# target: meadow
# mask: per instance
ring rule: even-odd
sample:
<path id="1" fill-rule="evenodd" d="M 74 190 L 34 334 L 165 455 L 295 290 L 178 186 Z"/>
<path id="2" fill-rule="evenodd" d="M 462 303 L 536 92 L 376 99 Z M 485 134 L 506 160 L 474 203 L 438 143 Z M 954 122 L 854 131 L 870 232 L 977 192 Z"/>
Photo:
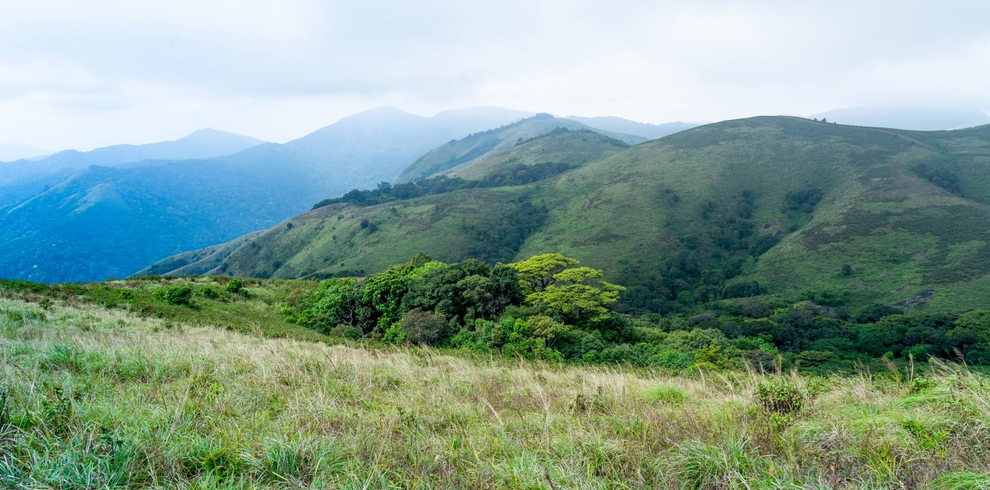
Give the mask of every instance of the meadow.
<path id="1" fill-rule="evenodd" d="M 0 484 L 5 488 L 656 488 L 689 489 L 756 488 L 990 488 L 990 378 L 961 365 L 932 362 L 826 377 L 779 373 L 693 370 L 673 376 L 661 371 L 620 366 L 563 365 L 406 346 L 335 344 L 322 339 L 274 338 L 259 331 L 218 328 L 219 322 L 190 316 L 150 315 L 66 298 L 32 303 L 9 293 L 0 302 Z"/>

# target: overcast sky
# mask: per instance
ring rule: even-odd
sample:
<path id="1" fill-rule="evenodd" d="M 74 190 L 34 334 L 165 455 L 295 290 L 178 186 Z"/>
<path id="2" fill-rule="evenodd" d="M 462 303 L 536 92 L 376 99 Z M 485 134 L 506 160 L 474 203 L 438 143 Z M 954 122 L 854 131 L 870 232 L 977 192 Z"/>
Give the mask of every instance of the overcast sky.
<path id="1" fill-rule="evenodd" d="M 855 105 L 921 105 L 990 111 L 990 1 L 659 1 L 372 1 L 119 1 L 57 2 L 0 0 L 0 143 L 18 142 L 52 150 L 171 140 L 203 127 L 215 127 L 278 142 L 290 140 L 358 111 L 386 104 L 426 116 L 450 108 L 490 105 L 562 115 L 615 115 L 644 122 L 709 121 L 763 114 L 809 114 Z"/>

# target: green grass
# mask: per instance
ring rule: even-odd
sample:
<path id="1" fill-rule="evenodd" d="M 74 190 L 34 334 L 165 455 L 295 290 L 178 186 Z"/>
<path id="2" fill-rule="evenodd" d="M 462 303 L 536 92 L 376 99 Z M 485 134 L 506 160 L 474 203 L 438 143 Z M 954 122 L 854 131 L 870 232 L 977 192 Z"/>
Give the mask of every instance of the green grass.
<path id="1" fill-rule="evenodd" d="M 305 327 L 285 322 L 285 315 L 279 310 L 288 305 L 294 305 L 317 289 L 319 284 L 312 281 L 262 280 L 246 279 L 242 291 L 236 294 L 225 290 L 229 278 L 216 276 L 198 277 L 149 277 L 104 282 L 48 285 L 18 281 L 0 281 L 0 297 L 23 299 L 50 305 L 54 301 L 77 306 L 96 306 L 130 313 L 139 317 L 161 319 L 168 325 L 181 324 L 217 327 L 250 335 L 278 338 L 284 337 L 319 342 L 332 342 L 329 338 Z M 175 288 L 185 286 L 194 290 L 190 305 L 175 305 L 154 297 L 154 291 L 164 288 Z"/>
<path id="2" fill-rule="evenodd" d="M 546 162 L 565 163 L 574 166 L 579 166 L 602 159 L 627 148 L 626 144 L 603 135 L 586 130 L 576 131 L 562 131 L 558 130 L 518 144 L 513 147 L 464 164 L 453 169 L 447 175 L 451 177 L 459 177 L 470 180 L 477 180 L 517 165 L 531 166 Z"/>
<path id="3" fill-rule="evenodd" d="M 914 373 L 927 381 L 910 383 L 905 373 L 823 378 L 709 372 L 681 378 L 618 367 L 563 367 L 414 348 L 365 349 L 283 338 L 275 339 L 76 302 L 59 300 L 46 307 L 14 299 L 0 299 L 0 486 L 11 488 L 730 488 L 986 488 L 990 469 L 990 378 L 953 365 L 919 366 Z M 804 407 L 796 413 L 766 411 L 756 388 L 767 383 L 802 393 Z"/>

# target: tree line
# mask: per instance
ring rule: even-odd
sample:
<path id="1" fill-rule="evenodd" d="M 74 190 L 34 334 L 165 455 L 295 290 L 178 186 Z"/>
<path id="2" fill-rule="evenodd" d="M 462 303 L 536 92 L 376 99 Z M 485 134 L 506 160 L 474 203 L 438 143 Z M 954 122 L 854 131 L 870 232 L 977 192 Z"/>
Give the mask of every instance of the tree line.
<path id="1" fill-rule="evenodd" d="M 602 271 L 582 266 L 574 259 L 551 252 L 513 263 L 490 265 L 475 258 L 447 265 L 421 253 L 408 262 L 365 278 L 334 278 L 323 282 L 317 292 L 284 311 L 287 320 L 334 336 L 391 343 L 409 343 L 535 359 L 585 363 L 619 363 L 676 370 L 700 367 L 712 369 L 741 369 L 749 366 L 767 370 L 793 367 L 822 371 L 850 370 L 860 365 L 937 358 L 990 366 L 990 310 L 976 310 L 954 315 L 909 313 L 885 305 L 874 305 L 853 316 L 835 308 L 804 301 L 785 307 L 770 308 L 752 298 L 719 300 L 706 304 L 707 311 L 693 315 L 626 314 L 616 311 L 624 287 L 604 281 Z"/>

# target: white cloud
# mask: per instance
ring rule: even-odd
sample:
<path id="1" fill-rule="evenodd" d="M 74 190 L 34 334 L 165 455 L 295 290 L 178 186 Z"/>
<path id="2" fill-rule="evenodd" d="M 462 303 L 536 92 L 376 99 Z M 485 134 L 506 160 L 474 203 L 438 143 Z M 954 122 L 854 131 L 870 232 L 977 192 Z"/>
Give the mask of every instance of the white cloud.
<path id="1" fill-rule="evenodd" d="M 984 2 L 876 1 L 790 2 L 766 0 L 689 2 L 520 0 L 457 2 L 436 0 L 355 2 L 281 1 L 179 2 L 98 1 L 94 2 L 8 2 L 0 5 L 0 142 L 19 142 L 47 148 L 87 148 L 123 142 L 139 143 L 177 137 L 207 125 L 275 141 L 290 140 L 359 110 L 386 103 L 425 115 L 449 108 L 489 104 L 561 114 L 616 115 L 657 123 L 675 119 L 714 120 L 760 114 L 808 114 L 842 106 L 920 102 L 990 110 L 990 27 L 986 26 L 990 5 Z"/>

